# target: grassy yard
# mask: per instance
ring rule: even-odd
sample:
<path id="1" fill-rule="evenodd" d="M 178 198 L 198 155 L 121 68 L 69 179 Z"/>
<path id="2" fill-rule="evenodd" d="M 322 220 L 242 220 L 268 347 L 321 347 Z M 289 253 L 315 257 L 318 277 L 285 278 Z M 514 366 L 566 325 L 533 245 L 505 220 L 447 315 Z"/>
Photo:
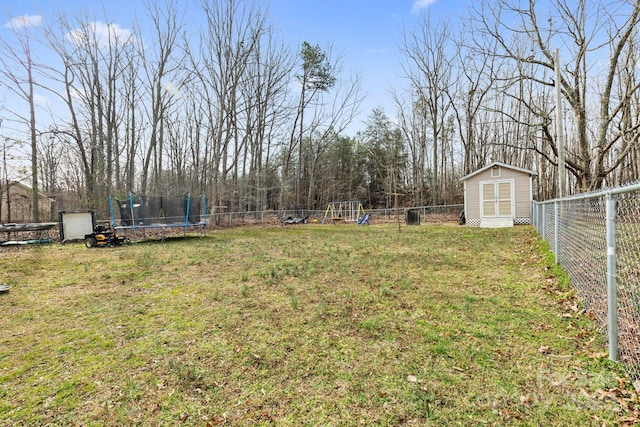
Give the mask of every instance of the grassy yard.
<path id="1" fill-rule="evenodd" d="M 495 230 L 433 225 L 405 227 L 398 234 L 396 225 L 356 226 L 343 224 L 240 228 L 208 233 L 206 237 L 140 243 L 125 247 L 86 250 L 83 245 L 53 245 L 0 252 L 0 280 L 13 288 L 0 296 L 0 425 L 314 425 L 580 425 L 630 425 L 637 417 L 638 398 L 626 385 L 619 366 L 607 361 L 606 342 L 579 305 L 531 227 Z"/>

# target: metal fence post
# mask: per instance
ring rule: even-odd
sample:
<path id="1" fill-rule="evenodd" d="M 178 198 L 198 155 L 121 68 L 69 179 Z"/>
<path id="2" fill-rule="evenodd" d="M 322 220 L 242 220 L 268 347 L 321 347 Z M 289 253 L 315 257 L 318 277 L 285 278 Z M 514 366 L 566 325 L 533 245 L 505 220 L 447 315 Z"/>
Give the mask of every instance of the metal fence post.
<path id="1" fill-rule="evenodd" d="M 611 194 L 606 194 L 606 234 L 607 256 L 607 284 L 608 306 L 608 325 L 609 357 L 611 361 L 618 361 L 618 335 L 617 312 L 617 297 L 616 274 L 616 250 L 615 252 L 616 238 L 615 234 L 616 228 L 615 222 L 616 214 L 616 201 Z"/>
<path id="2" fill-rule="evenodd" d="M 554 202 L 554 249 L 555 263 L 558 264 L 559 262 L 559 228 L 560 230 L 559 223 L 559 203 L 556 199 Z"/>
<path id="3" fill-rule="evenodd" d="M 548 237 L 546 234 L 546 208 L 547 204 L 543 202 L 542 206 L 542 210 L 541 229 L 541 234 L 544 240 L 548 241 Z"/>

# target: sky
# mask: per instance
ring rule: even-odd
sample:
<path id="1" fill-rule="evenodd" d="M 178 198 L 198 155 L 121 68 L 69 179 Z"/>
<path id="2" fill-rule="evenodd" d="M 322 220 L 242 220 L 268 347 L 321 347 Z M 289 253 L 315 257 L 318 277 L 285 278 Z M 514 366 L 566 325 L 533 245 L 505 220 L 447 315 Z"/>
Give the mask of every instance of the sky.
<path id="1" fill-rule="evenodd" d="M 401 88 L 403 84 L 399 47 L 404 28 L 413 28 L 422 18 L 422 14 L 429 13 L 433 22 L 444 18 L 454 20 L 457 16 L 465 14 L 469 0 L 258 0 L 269 13 L 275 29 L 285 41 L 295 47 L 300 46 L 303 41 L 323 47 L 331 45 L 334 53 L 340 54 L 343 59 L 343 70 L 347 73 L 356 73 L 360 76 L 366 98 L 361 107 L 362 112 L 346 132 L 352 136 L 359 130 L 364 129 L 364 123 L 373 108 L 382 107 L 392 119 L 395 111 L 390 88 Z M 90 0 L 0 0 L 0 30 L 7 31 L 6 24 L 11 17 L 28 16 L 32 19 L 51 19 L 60 14 L 71 16 L 85 16 L 114 23 L 124 30 L 130 28 L 137 15 L 142 18 L 145 8 L 142 0 L 111 0 L 103 3 Z M 186 21 L 197 20 L 198 16 L 187 16 Z M 177 0 L 179 5 L 183 4 L 182 0 Z"/>
<path id="2" fill-rule="evenodd" d="M 363 112 L 348 130 L 364 129 L 363 123 L 373 108 L 382 107 L 388 116 L 393 117 L 395 109 L 390 92 L 392 88 L 401 88 L 403 84 L 399 47 L 404 29 L 412 28 L 422 20 L 422 14 L 429 13 L 434 22 L 441 19 L 454 19 L 465 12 L 466 1 L 461 0 L 270 0 L 270 10 L 275 24 L 282 32 L 284 37 L 292 42 L 300 44 L 304 41 L 322 46 L 330 43 L 334 50 L 343 54 L 346 69 L 359 74 L 362 80 L 364 92 L 368 94 L 362 106 Z"/>

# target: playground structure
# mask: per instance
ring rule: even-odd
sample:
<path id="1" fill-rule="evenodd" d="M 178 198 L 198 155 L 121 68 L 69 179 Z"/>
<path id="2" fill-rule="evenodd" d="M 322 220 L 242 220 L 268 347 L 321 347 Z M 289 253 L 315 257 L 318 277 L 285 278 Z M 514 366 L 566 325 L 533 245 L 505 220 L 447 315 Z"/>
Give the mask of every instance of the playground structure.
<path id="1" fill-rule="evenodd" d="M 114 230 L 135 241 L 139 238 L 146 239 L 148 233 L 154 233 L 157 239 L 159 234 L 160 239 L 164 241 L 168 229 L 183 229 L 185 238 L 189 229 L 196 229 L 200 231 L 200 237 L 204 236 L 206 225 L 206 195 L 192 197 L 190 193 L 180 197 L 150 196 L 143 196 L 130 193 L 128 199 L 120 200 L 110 196 L 109 203 L 111 219 L 111 225 Z M 117 203 L 120 224 L 117 223 L 114 202 Z"/>
<path id="2" fill-rule="evenodd" d="M 366 214 L 360 201 L 345 201 L 341 202 L 332 202 L 328 205 L 321 224 L 325 224 L 328 219 L 334 224 L 338 221 L 353 222 L 357 225 L 369 224 L 369 214 Z"/>

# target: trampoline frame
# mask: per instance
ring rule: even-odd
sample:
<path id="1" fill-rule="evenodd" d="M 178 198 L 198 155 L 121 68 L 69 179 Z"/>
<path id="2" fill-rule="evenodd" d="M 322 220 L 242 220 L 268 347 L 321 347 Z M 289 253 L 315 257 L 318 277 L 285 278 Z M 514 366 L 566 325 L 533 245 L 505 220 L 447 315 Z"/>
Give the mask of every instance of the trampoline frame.
<path id="1" fill-rule="evenodd" d="M 200 230 L 200 237 L 203 238 L 205 233 L 207 217 L 206 198 L 205 193 L 197 197 L 202 198 L 202 220 L 198 222 L 194 223 L 189 222 L 191 210 L 191 193 L 187 193 L 187 204 L 185 218 L 185 222 L 167 223 L 136 224 L 134 213 L 134 193 L 129 193 L 129 207 L 131 211 L 132 219 L 132 225 L 118 225 L 116 220 L 115 211 L 113 203 L 113 196 L 109 196 L 109 205 L 112 228 L 116 231 L 122 231 L 125 237 L 129 237 L 133 242 L 138 241 L 138 230 L 142 231 L 142 239 L 147 240 L 147 230 L 161 231 L 161 241 L 166 240 L 166 230 L 180 228 L 184 229 L 184 238 L 187 238 L 187 231 L 192 228 Z M 127 236 L 130 231 L 133 236 Z"/>

